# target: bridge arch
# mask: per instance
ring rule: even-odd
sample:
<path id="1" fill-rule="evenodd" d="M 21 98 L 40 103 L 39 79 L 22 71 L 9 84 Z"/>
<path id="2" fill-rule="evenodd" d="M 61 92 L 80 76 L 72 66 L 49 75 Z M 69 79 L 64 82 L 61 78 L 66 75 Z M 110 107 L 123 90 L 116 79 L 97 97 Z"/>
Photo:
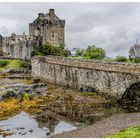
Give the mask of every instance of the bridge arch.
<path id="1" fill-rule="evenodd" d="M 132 84 L 129 88 L 128 87 L 122 96 L 123 106 L 123 107 L 130 111 L 140 111 L 140 82 L 139 82 Z"/>

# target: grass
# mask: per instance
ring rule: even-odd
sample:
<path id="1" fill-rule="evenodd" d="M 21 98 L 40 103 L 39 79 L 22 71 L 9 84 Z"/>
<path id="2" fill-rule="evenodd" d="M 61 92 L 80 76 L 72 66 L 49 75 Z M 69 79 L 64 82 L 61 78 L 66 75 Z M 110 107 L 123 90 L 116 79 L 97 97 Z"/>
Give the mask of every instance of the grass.
<path id="1" fill-rule="evenodd" d="M 16 69 L 25 68 L 28 66 L 27 62 L 23 60 L 0 60 L 0 70 L 4 70 L 8 68 Z"/>
<path id="2" fill-rule="evenodd" d="M 128 128 L 129 129 L 123 130 L 122 130 L 118 133 L 114 135 L 108 137 L 111 138 L 140 138 L 140 125 L 137 126 Z"/>
<path id="3" fill-rule="evenodd" d="M 81 95 L 86 96 L 95 96 L 96 94 L 96 92 L 81 92 Z"/>

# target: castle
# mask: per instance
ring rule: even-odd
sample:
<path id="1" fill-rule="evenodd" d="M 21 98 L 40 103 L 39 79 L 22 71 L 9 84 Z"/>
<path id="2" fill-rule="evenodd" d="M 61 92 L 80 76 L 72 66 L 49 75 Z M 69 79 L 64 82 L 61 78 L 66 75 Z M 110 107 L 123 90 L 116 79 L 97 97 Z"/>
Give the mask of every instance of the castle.
<path id="1" fill-rule="evenodd" d="M 65 33 L 64 35 L 65 29 L 65 20 L 62 20 L 57 17 L 55 13 L 54 9 L 49 9 L 49 13 L 45 14 L 43 13 L 39 13 L 37 18 L 31 23 L 29 23 L 29 35 L 26 35 L 24 32 L 23 35 L 17 35 L 14 33 L 10 34 L 12 35 L 7 37 L 2 37 L 0 34 L 0 46 L 2 49 L 3 55 L 8 57 L 26 59 L 30 59 L 31 57 L 31 52 L 38 47 L 44 44 L 48 43 L 54 46 L 66 45 L 65 44 L 64 39 Z"/>

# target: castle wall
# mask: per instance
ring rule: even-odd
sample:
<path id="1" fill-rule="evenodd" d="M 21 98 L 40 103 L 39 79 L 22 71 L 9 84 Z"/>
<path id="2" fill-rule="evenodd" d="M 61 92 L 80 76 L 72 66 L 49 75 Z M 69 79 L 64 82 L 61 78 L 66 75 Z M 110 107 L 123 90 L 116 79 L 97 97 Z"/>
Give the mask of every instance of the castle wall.
<path id="1" fill-rule="evenodd" d="M 65 24 L 65 20 L 61 20 L 55 15 L 54 10 L 55 9 L 51 9 L 50 8 L 49 13 L 45 14 L 41 13 L 38 14 L 38 18 L 33 21 L 33 22 L 29 24 L 29 35 L 24 35 L 26 34 L 20 35 L 12 34 L 11 36 L 7 37 L 3 37 L 3 41 L 0 37 L 0 48 L 2 45 L 2 49 L 4 56 L 8 56 L 14 58 L 30 59 L 31 57 L 31 53 L 35 48 L 47 43 L 48 43 L 54 46 L 60 46 L 61 44 L 63 45 L 65 44 L 64 40 Z"/>
<path id="2" fill-rule="evenodd" d="M 40 36 L 42 36 L 42 43 L 44 44 L 48 43 L 54 46 L 58 46 L 62 45 L 60 44 L 65 45 L 64 39 L 65 33 L 64 35 L 65 29 L 65 20 L 60 20 L 55 14 L 53 9 L 51 9 L 49 13 L 45 15 L 46 14 L 40 13 L 38 14 L 38 18 L 33 21 L 33 22 L 29 24 L 29 35 Z"/>
<path id="3" fill-rule="evenodd" d="M 39 38 L 33 36 L 21 35 L 13 35 L 15 36 L 5 37 L 3 39 L 3 43 L 2 47 L 4 55 L 4 56 L 8 56 L 14 58 L 29 59 L 31 58 L 31 53 L 35 48 L 39 46 L 40 40 Z"/>
<path id="4" fill-rule="evenodd" d="M 75 88 L 78 89 L 85 86 L 89 86 L 95 88 L 97 92 L 104 93 L 114 96 L 118 98 L 122 97 L 122 96 L 128 87 L 129 88 L 132 84 L 140 82 L 140 65 L 130 64 L 116 63 L 112 63 L 96 61 L 86 61 L 69 59 L 57 57 L 35 57 L 31 59 L 32 67 L 32 75 L 37 78 L 41 78 L 51 83 L 67 87 Z"/>
<path id="5" fill-rule="evenodd" d="M 43 44 L 46 44 L 44 43 L 49 42 L 51 45 L 56 46 L 64 45 L 64 29 L 65 31 L 64 27 L 60 26 L 53 26 L 49 28 L 46 30 L 45 38 L 43 40 Z"/>

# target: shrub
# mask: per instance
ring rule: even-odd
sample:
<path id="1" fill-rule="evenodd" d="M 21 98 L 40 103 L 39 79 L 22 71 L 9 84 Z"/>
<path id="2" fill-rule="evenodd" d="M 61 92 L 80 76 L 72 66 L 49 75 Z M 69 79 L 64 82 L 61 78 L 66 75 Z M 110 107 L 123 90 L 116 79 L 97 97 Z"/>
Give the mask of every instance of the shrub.
<path id="1" fill-rule="evenodd" d="M 64 48 L 62 45 L 58 46 L 53 46 L 47 43 L 47 44 L 44 45 L 39 47 L 32 52 L 31 55 L 33 56 L 37 55 L 44 56 L 50 55 L 59 56 L 68 56 L 70 53 L 70 51 Z"/>
<path id="2" fill-rule="evenodd" d="M 117 56 L 115 59 L 116 62 L 127 62 L 127 58 L 123 56 Z"/>
<path id="3" fill-rule="evenodd" d="M 106 55 L 105 51 L 101 48 L 98 48 L 94 45 L 90 46 L 89 45 L 85 52 L 84 55 L 85 58 L 90 59 L 96 59 L 100 60 L 104 59 Z"/>
<path id="4" fill-rule="evenodd" d="M 9 61 L 7 60 L 0 60 L 0 67 L 4 67 L 8 65 L 9 63 Z"/>
<path id="5" fill-rule="evenodd" d="M 78 56 L 83 56 L 85 52 L 85 50 L 83 49 L 79 49 L 79 47 L 76 51 L 75 55 Z"/>

